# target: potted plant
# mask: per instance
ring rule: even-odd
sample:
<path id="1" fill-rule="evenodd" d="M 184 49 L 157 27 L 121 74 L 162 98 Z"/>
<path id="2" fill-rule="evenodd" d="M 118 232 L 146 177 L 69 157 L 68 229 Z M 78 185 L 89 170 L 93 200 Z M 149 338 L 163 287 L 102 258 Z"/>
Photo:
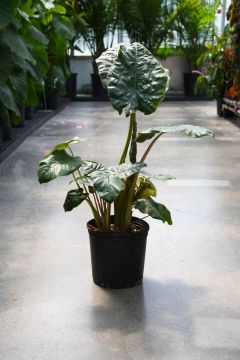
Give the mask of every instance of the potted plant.
<path id="1" fill-rule="evenodd" d="M 219 4 L 219 0 L 213 0 L 209 3 L 204 0 L 180 0 L 178 5 L 179 13 L 178 17 L 176 19 L 176 30 L 179 35 L 179 52 L 185 56 L 189 64 L 189 72 L 183 74 L 184 78 L 184 92 L 186 96 L 195 96 L 195 84 L 199 74 L 195 71 L 201 70 L 197 61 L 201 54 L 206 51 L 206 43 L 213 43 L 216 31 L 215 20 L 216 10 Z"/>
<path id="2" fill-rule="evenodd" d="M 144 46 L 138 43 L 131 44 L 121 44 L 114 48 L 110 48 L 99 57 L 97 61 L 103 85 L 107 90 L 112 106 L 121 114 L 124 110 L 126 117 L 130 118 L 127 138 L 118 165 L 107 167 L 95 161 L 84 160 L 72 153 L 71 145 L 77 142 L 77 138 L 59 144 L 39 163 L 38 176 L 40 183 L 46 183 L 60 176 L 72 175 L 75 187 L 68 192 L 64 204 L 65 211 L 69 211 L 86 201 L 92 210 L 93 218 L 87 225 L 90 237 L 93 280 L 98 285 L 115 288 L 131 287 L 142 282 L 146 241 L 149 226 L 146 222 L 133 216 L 133 208 L 137 209 L 144 214 L 172 225 L 171 213 L 165 206 L 154 199 L 157 194 L 156 188 L 150 179 L 152 176 L 145 170 L 147 157 L 155 142 L 166 133 L 181 132 L 191 137 L 199 138 L 203 136 L 212 135 L 212 132 L 202 127 L 189 125 L 178 125 L 154 127 L 137 133 L 137 127 L 136 112 L 140 111 L 147 115 L 154 112 L 163 98 L 168 87 L 169 78 L 168 73 Z M 141 159 L 137 160 L 137 143 L 141 143 L 151 139 Z M 165 175 L 154 176 L 161 180 L 167 180 L 173 177 Z M 130 163 L 126 162 L 129 154 Z"/>
<path id="3" fill-rule="evenodd" d="M 107 98 L 107 91 L 103 87 L 98 72 L 98 68 L 96 63 L 96 59 L 108 48 L 112 46 L 118 21 L 117 6 L 117 0 L 78 0 L 77 5 L 78 11 L 84 15 L 80 18 L 86 22 L 79 24 L 77 29 L 84 40 L 91 54 L 92 60 L 92 65 L 93 73 L 91 74 L 92 92 L 93 97 L 103 99 Z"/>
<path id="4" fill-rule="evenodd" d="M 228 93 L 231 88 L 233 79 L 235 72 L 232 65 L 232 51 L 230 46 L 229 31 L 229 26 L 227 25 L 224 30 L 223 34 L 217 38 L 216 44 L 206 44 L 206 51 L 202 53 L 197 62 L 200 68 L 201 66 L 201 71 L 198 71 L 199 76 L 198 76 L 196 84 L 196 88 L 197 92 L 205 91 L 210 97 L 216 99 L 217 103 L 217 115 L 221 117 L 223 116 L 223 97 Z"/>

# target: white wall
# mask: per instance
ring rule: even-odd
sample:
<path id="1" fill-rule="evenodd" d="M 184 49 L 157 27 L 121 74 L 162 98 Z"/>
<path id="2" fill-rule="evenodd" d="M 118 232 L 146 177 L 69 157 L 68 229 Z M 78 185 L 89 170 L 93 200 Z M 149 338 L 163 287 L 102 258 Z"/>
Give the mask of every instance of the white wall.
<path id="1" fill-rule="evenodd" d="M 183 73 L 189 71 L 188 63 L 185 58 L 178 56 L 171 56 L 164 60 L 160 60 L 161 64 L 166 68 L 169 69 L 170 78 L 170 84 L 169 89 L 172 90 L 183 91 Z M 77 89 L 80 90 L 81 86 L 87 84 L 91 84 L 91 78 L 90 74 L 92 73 L 91 56 L 75 56 L 70 59 L 71 68 L 71 72 L 78 74 L 77 79 Z"/>

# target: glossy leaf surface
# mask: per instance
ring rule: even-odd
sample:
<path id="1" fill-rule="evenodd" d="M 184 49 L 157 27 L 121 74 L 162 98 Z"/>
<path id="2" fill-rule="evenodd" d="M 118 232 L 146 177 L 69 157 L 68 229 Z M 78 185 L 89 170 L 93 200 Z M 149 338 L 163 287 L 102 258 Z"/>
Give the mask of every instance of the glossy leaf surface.
<path id="1" fill-rule="evenodd" d="M 129 164 L 123 163 L 123 164 L 115 166 L 108 167 L 107 170 L 108 172 L 121 178 L 129 177 L 130 176 L 138 172 L 144 167 L 146 166 L 146 164 L 137 162 L 139 163 Z"/>
<path id="2" fill-rule="evenodd" d="M 179 133 L 181 132 L 190 137 L 194 138 L 198 138 L 206 136 L 214 136 L 213 132 L 203 127 L 190 125 L 180 124 L 182 125 L 176 125 L 157 127 L 150 128 L 146 130 L 139 132 L 137 138 L 137 142 L 141 143 L 153 137 L 157 134 L 162 133 Z"/>
<path id="3" fill-rule="evenodd" d="M 170 225 L 172 225 L 171 213 L 170 212 L 163 204 L 155 202 L 150 196 L 149 198 L 143 199 L 138 200 L 135 204 L 135 208 L 139 210 L 139 211 L 152 217 L 153 218 L 161 220 L 165 223 L 166 222 Z"/>
<path id="4" fill-rule="evenodd" d="M 112 202 L 116 199 L 120 191 L 122 191 L 125 187 L 125 185 L 123 181 L 118 177 L 110 174 L 106 172 L 97 171 L 90 174 L 90 177 L 97 192 L 99 196 L 105 200 L 106 201 L 111 203 Z"/>
<path id="5" fill-rule="evenodd" d="M 168 70 L 164 69 L 162 66 L 144 46 L 138 43 L 131 44 L 121 44 L 116 48 L 116 53 L 109 51 L 100 56 L 98 60 L 99 68 L 99 72 L 105 87 L 107 88 L 109 97 L 113 107 L 121 113 L 124 109 L 127 117 L 132 112 L 140 111 L 146 114 L 150 114 L 154 112 L 158 105 L 165 95 L 169 81 Z"/>
<path id="6" fill-rule="evenodd" d="M 73 157 L 67 154 L 65 150 L 57 150 L 47 156 L 39 163 L 38 174 L 38 178 L 40 183 L 46 183 L 60 176 L 64 176 L 68 175 L 72 173 L 80 167 L 82 163 L 81 157 Z"/>
<path id="7" fill-rule="evenodd" d="M 71 190 L 68 192 L 63 206 L 65 211 L 70 211 L 74 208 L 80 205 L 86 199 L 88 195 L 85 192 L 84 194 L 82 189 L 74 189 L 76 190 Z"/>

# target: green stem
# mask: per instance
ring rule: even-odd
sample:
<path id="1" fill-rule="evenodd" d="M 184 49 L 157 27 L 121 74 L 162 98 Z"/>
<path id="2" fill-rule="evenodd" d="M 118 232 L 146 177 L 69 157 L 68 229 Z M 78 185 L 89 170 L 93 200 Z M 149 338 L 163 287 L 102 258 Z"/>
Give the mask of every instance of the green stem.
<path id="1" fill-rule="evenodd" d="M 155 143 L 160 137 L 163 133 L 159 133 L 150 144 L 144 153 L 140 161 L 141 163 L 144 162 L 151 149 Z"/>
<path id="2" fill-rule="evenodd" d="M 131 113 L 130 116 L 130 120 L 128 133 L 127 138 L 123 151 L 122 155 L 120 159 L 119 164 L 125 163 L 125 162 L 129 147 L 132 135 L 132 133 L 136 119 L 136 115 L 135 113 Z"/>

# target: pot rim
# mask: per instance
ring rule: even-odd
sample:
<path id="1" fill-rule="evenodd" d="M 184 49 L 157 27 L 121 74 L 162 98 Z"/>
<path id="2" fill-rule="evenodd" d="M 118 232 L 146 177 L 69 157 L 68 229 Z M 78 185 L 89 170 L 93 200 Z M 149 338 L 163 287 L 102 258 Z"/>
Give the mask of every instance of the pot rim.
<path id="1" fill-rule="evenodd" d="M 118 237 L 123 235 L 127 236 L 126 235 L 138 236 L 141 235 L 145 233 L 147 234 L 149 230 L 149 225 L 147 222 L 140 218 L 132 216 L 132 222 L 140 226 L 141 227 L 141 231 L 133 232 L 112 232 L 108 231 L 104 232 L 93 231 L 89 226 L 90 223 L 96 224 L 94 218 L 88 221 L 86 225 L 87 225 L 87 227 L 89 234 L 94 235 L 101 237 L 101 236 L 110 235 L 116 237 Z M 115 217 L 113 216 L 115 215 L 111 215 L 111 218 Z"/>

